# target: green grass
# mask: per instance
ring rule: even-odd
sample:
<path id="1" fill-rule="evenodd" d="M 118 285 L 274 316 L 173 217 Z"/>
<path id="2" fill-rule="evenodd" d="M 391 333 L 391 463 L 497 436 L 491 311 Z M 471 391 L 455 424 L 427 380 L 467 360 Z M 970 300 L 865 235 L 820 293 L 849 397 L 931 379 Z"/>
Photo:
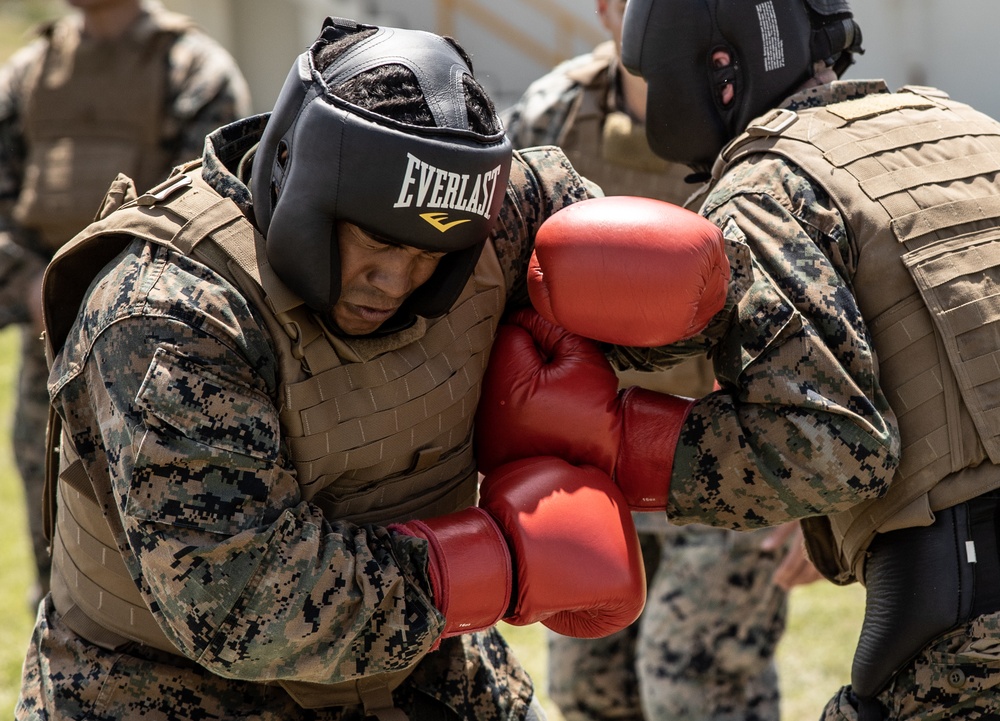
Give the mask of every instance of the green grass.
<path id="1" fill-rule="evenodd" d="M 5 620 L 0 625 L 0 718 L 12 718 L 20 683 L 21 667 L 34 619 L 28 607 L 28 589 L 32 582 L 33 567 L 27 529 L 24 496 L 12 455 L 11 436 L 11 424 L 18 363 L 19 331 L 13 327 L 0 331 L 0 508 L 4 509 L 0 527 L 0 606 Z"/>
<path id="2" fill-rule="evenodd" d="M 4 61 L 18 48 L 31 39 L 30 29 L 41 21 L 55 17 L 66 10 L 66 4 L 57 0 L 0 0 L 0 62 Z"/>

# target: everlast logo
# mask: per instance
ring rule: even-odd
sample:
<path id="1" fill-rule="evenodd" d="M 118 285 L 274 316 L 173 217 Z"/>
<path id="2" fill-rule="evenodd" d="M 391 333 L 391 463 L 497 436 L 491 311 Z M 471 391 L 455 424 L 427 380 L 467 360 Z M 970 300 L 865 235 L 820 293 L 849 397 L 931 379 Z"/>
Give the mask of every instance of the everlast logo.
<path id="1" fill-rule="evenodd" d="M 408 164 L 395 208 L 408 207 L 462 211 L 476 214 L 488 219 L 501 167 L 497 167 L 487 172 L 474 175 L 454 173 L 431 165 L 408 153 Z M 467 219 L 449 221 L 447 212 L 423 212 L 420 217 L 443 233 L 453 227 L 471 221 Z"/>

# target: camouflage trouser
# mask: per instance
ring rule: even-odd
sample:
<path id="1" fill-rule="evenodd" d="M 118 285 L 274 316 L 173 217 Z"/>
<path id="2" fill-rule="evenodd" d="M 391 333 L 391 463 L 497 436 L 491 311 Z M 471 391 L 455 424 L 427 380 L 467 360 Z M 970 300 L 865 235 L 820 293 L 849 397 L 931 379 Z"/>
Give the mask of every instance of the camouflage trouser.
<path id="1" fill-rule="evenodd" d="M 590 640 L 568 639 L 550 633 L 549 693 L 568 721 L 594 721 L 605 719 L 700 721 L 733 719 L 777 721 L 779 693 L 773 653 L 785 627 L 786 595 L 769 581 L 781 555 L 760 550 L 763 533 L 743 534 L 699 526 L 670 527 L 665 531 L 639 534 L 642 540 L 655 539 L 661 555 L 658 565 L 646 558 L 650 587 L 646 606 L 640 620 L 627 629 L 604 639 Z"/>
<path id="2" fill-rule="evenodd" d="M 934 721 L 948 719 L 1000 719 L 1000 612 L 978 617 L 932 642 L 916 658 L 901 671 L 877 698 L 885 710 L 884 718 L 893 720 Z M 845 686 L 828 702 L 822 721 L 855 721 L 859 718 L 856 700 L 850 686 Z"/>
<path id="3" fill-rule="evenodd" d="M 26 325 L 22 327 L 21 346 L 21 361 L 13 433 L 13 449 L 17 466 L 24 488 L 28 523 L 38 584 L 37 593 L 44 595 L 48 590 L 51 562 L 43 532 L 42 515 L 42 499 L 45 469 L 45 437 L 49 400 L 46 386 L 48 373 L 44 353 L 44 346 L 39 339 L 39 332 L 32 326 Z"/>

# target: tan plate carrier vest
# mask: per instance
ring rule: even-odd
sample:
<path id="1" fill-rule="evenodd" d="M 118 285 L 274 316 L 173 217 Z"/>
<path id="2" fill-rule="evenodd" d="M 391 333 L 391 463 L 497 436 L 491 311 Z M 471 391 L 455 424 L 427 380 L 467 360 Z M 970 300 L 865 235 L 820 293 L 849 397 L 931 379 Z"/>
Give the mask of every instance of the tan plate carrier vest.
<path id="1" fill-rule="evenodd" d="M 95 219 L 106 189 L 120 171 L 132 178 L 139 189 L 150 188 L 166 176 L 175 160 L 163 146 L 164 118 L 167 91 L 168 55 L 177 37 L 191 27 L 191 21 L 183 16 L 159 10 L 155 16 L 159 31 L 149 44 L 131 40 L 115 43 L 84 41 L 75 18 L 54 23 L 48 31 L 48 45 L 38 64 L 27 74 L 22 120 L 28 152 L 22 187 L 12 215 L 20 225 L 38 232 L 44 248 L 52 253 Z"/>
<path id="2" fill-rule="evenodd" d="M 804 521 L 811 557 L 827 576 L 841 583 L 863 578 L 864 553 L 876 533 L 933 523 L 933 510 L 946 508 L 1000 486 L 1000 475 L 991 464 L 1000 463 L 1000 155 L 1000 123 L 932 88 L 906 87 L 895 93 L 880 93 L 819 108 L 774 111 L 753 122 L 745 133 L 724 149 L 712 173 L 717 180 L 731 165 L 755 153 L 778 155 L 801 167 L 836 203 L 859 255 L 853 291 L 870 332 L 878 364 L 880 385 L 898 419 L 902 445 L 901 461 L 887 495 L 836 514 Z"/>
<path id="3" fill-rule="evenodd" d="M 631 195 L 655 198 L 682 205 L 694 188 L 683 181 L 690 171 L 684 166 L 662 160 L 652 152 L 646 139 L 644 126 L 636 125 L 626 113 L 612 108 L 610 66 L 615 57 L 614 43 L 609 41 L 595 48 L 592 61 L 568 71 L 566 76 L 581 86 L 581 91 L 564 124 L 564 129 L 556 145 L 560 146 L 578 173 L 600 186 L 606 195 Z"/>
<path id="4" fill-rule="evenodd" d="M 233 201 L 216 195 L 201 179 L 199 162 L 97 222 L 59 252 L 47 271 L 46 288 L 58 288 L 58 301 L 46 297 L 49 358 L 62 346 L 92 277 L 136 236 L 195 257 L 232 282 L 262 314 L 278 351 L 280 366 L 280 425 L 305 499 L 318 504 L 330 520 L 386 523 L 449 513 L 476 503 L 478 477 L 472 452 L 471 429 L 482 377 L 504 300 L 504 278 L 490 243 L 459 299 L 447 317 L 419 323 L 389 339 L 345 341 L 328 334 L 298 298 L 273 273 L 266 261 L 263 240 Z M 106 516 L 97 499 L 110 497 L 107 478 L 89 478 L 57 416 L 50 412 L 49 496 L 58 484 L 58 511 L 54 520 L 52 596 L 57 609 L 74 632 L 102 647 L 117 648 L 132 640 L 177 654 L 143 601 L 125 565 L 115 536 L 122 530 L 114 508 Z M 393 707 L 391 693 L 413 668 L 334 685 L 278 681 L 305 708 L 365 703 L 366 711 L 386 721 L 402 717 Z M 105 205 L 116 206 L 134 194 L 128 178 L 118 177 Z M 57 482 L 54 476 L 57 433 L 61 436 Z"/>

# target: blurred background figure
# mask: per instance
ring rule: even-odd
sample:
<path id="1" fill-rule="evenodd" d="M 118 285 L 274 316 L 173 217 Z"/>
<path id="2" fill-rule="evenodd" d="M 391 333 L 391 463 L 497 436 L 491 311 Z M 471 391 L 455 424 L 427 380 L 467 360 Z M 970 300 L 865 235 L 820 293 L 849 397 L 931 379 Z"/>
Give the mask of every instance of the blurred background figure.
<path id="1" fill-rule="evenodd" d="M 786 593 L 772 578 L 783 558 L 785 543 L 768 542 L 768 531 L 744 533 L 695 525 L 679 527 L 668 524 L 664 514 L 635 514 L 650 588 L 642 617 L 626 630 L 602 639 L 574 639 L 549 632 L 548 693 L 568 721 L 603 721 L 611 719 L 693 721 L 778 721 L 779 692 L 774 653 L 785 627 Z M 626 72 L 619 62 L 621 27 L 626 0 L 596 0 L 597 13 L 612 38 L 585 54 L 566 61 L 530 85 L 520 100 L 503 114 L 514 148 L 558 144 L 581 174 L 600 185 L 607 195 L 639 195 L 683 205 L 695 186 L 684 182 L 691 171 L 685 166 L 666 162 L 652 153 L 645 136 L 646 85 L 642 79 Z M 622 372 L 622 385 L 638 385 L 695 398 L 712 390 L 714 380 L 709 359 L 697 357 L 663 373 Z"/>
<path id="2" fill-rule="evenodd" d="M 200 156 L 206 133 L 251 112 L 249 88 L 231 55 L 184 16 L 167 10 L 156 0 L 66 0 L 74 11 L 39 28 L 37 38 L 12 56 L 0 69 L 0 326 L 23 325 L 21 366 L 13 438 L 15 457 L 24 484 L 37 577 L 29 602 L 33 605 L 47 592 L 50 564 L 41 518 L 48 397 L 46 388 L 47 370 L 40 336 L 40 275 L 52 254 L 94 218 L 106 190 L 119 171 L 128 174 L 142 190 L 155 184 L 176 164 Z"/>

